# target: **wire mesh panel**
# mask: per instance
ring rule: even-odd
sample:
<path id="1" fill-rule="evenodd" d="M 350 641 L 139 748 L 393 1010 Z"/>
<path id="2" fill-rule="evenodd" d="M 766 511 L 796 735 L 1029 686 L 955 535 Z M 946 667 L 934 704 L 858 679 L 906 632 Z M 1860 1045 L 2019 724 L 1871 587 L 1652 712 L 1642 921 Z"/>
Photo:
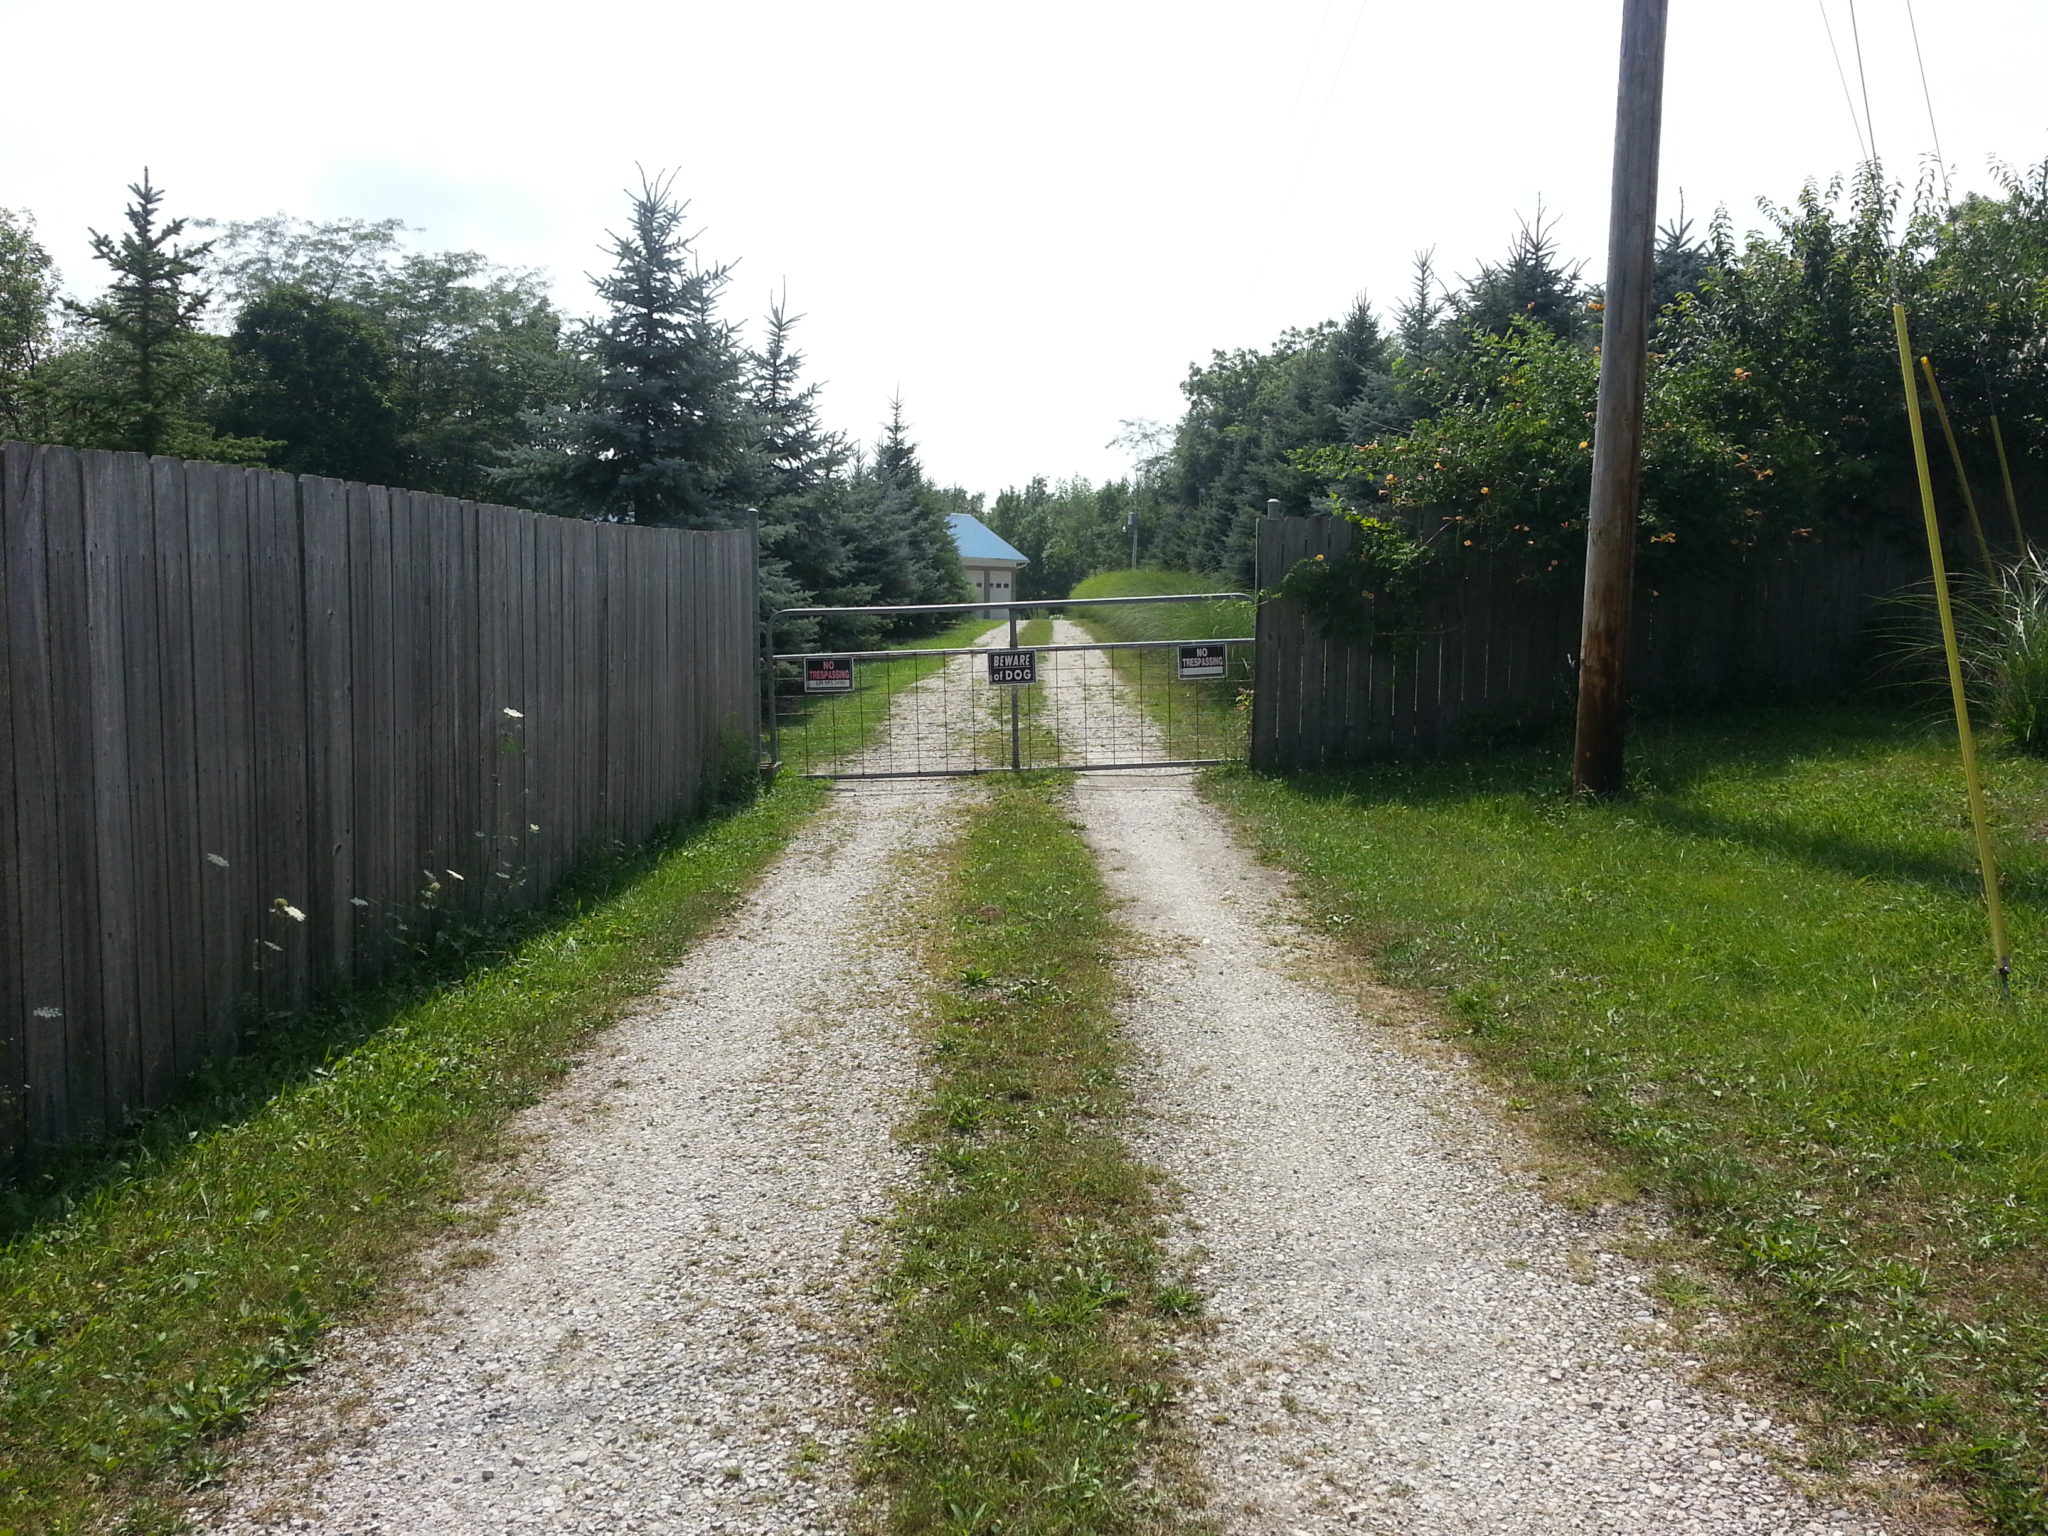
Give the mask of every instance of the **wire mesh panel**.
<path id="1" fill-rule="evenodd" d="M 1113 640 L 1100 638 L 1067 618 L 1051 623 L 1049 643 L 1021 644 L 1019 611 L 1032 606 L 1077 608 L 1250 602 L 1243 594 L 1193 594 L 1125 599 L 1071 599 L 1062 604 L 933 605 L 912 609 L 794 609 L 776 618 L 958 612 L 989 619 L 990 627 L 972 647 L 790 653 L 764 656 L 773 760 L 806 777 L 912 777 L 1052 767 L 1079 769 L 1132 768 L 1242 760 L 1248 737 L 1252 642 L 1246 638 Z M 1183 610 L 1166 633 L 1185 632 L 1206 609 Z M 1049 630 L 1042 620 L 1023 629 L 1044 643 Z"/>
<path id="2" fill-rule="evenodd" d="M 1054 644 L 1039 650 L 1039 684 L 1020 700 L 1025 727 L 1020 733 L 1025 767 L 1117 768 L 1235 760 L 1244 757 L 1246 713 L 1237 706 L 1245 683 L 1239 670 L 1248 663 L 1249 643 L 1235 644 L 1220 676 L 1182 677 L 1182 642 L 1094 643 L 1075 625 L 1062 621 L 1054 625 Z"/>
<path id="3" fill-rule="evenodd" d="M 784 765 L 807 777 L 915 776 L 971 773 L 1009 766 L 1007 692 L 990 687 L 984 675 L 985 655 L 972 649 L 929 652 L 779 656 L 775 658 L 774 723 Z M 808 664 L 822 659 L 851 661 L 848 687 L 823 693 L 804 692 Z"/>

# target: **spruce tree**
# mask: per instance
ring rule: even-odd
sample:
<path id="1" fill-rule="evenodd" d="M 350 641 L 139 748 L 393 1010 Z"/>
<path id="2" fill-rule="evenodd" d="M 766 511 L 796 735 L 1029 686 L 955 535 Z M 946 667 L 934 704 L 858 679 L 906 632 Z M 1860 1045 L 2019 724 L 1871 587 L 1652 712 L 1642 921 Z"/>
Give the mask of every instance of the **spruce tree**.
<path id="1" fill-rule="evenodd" d="M 89 230 L 92 254 L 115 274 L 106 291 L 89 306 L 66 300 L 66 307 L 100 339 L 104 363 L 103 397 L 93 403 L 101 414 L 100 445 L 147 453 L 204 452 L 212 436 L 193 419 L 188 400 L 208 370 L 198 323 L 212 296 L 195 282 L 213 242 L 178 244 L 188 222 L 183 218 L 159 221 L 163 190 L 153 185 L 146 167 L 142 181 L 127 188 L 134 199 L 126 209 L 128 230 L 118 238 Z"/>
<path id="2" fill-rule="evenodd" d="M 747 483 L 750 502 L 758 510 L 762 549 L 763 607 L 769 611 L 806 603 L 859 605 L 873 597 L 872 590 L 846 583 L 851 531 L 845 488 L 838 479 L 851 454 L 844 438 L 824 427 L 819 410 L 820 385 L 803 382 L 804 356 L 792 343 L 792 330 L 801 317 L 788 314 L 785 297 L 770 301 L 762 348 L 748 354 L 747 400 L 755 436 Z M 791 626 L 786 637 L 791 643 L 808 643 L 818 635 L 816 624 Z"/>
<path id="3" fill-rule="evenodd" d="M 1365 295 L 1361 294 L 1330 339 L 1331 406 L 1328 430 L 1317 445 L 1369 441 L 1382 432 L 1405 425 L 1414 412 L 1402 396 L 1392 372 L 1392 347 Z"/>
<path id="4" fill-rule="evenodd" d="M 845 538 L 845 556 L 842 568 L 846 584 L 866 591 L 868 603 L 896 605 L 918 601 L 914 558 L 899 488 L 883 477 L 865 455 L 858 455 L 838 501 Z"/>
<path id="5" fill-rule="evenodd" d="M 1434 249 L 1418 252 L 1414 255 L 1409 296 L 1396 309 L 1397 332 L 1403 355 L 1412 360 L 1424 360 L 1439 344 L 1439 332 L 1447 307 L 1434 266 Z"/>
<path id="6" fill-rule="evenodd" d="M 1567 264 L 1562 260 L 1554 237 L 1555 219 L 1546 219 L 1540 203 L 1533 221 L 1522 221 L 1503 263 L 1483 263 L 1479 271 L 1452 300 L 1453 311 L 1464 329 L 1505 337 L 1518 320 L 1541 325 L 1563 340 L 1578 340 L 1590 332 L 1589 292 L 1582 279 L 1583 263 Z"/>
<path id="7" fill-rule="evenodd" d="M 1710 260 L 1707 245 L 1693 235 L 1691 220 L 1685 216 L 1681 207 L 1679 217 L 1659 227 L 1652 286 L 1652 312 L 1661 331 L 1664 310 L 1682 295 L 1697 293 L 1709 274 Z"/>
<path id="8" fill-rule="evenodd" d="M 873 515 L 882 537 L 901 554 L 902 566 L 896 577 L 899 595 L 888 601 L 917 604 L 963 601 L 970 595 L 952 535 L 945 503 L 926 478 L 904 414 L 904 403 L 900 395 L 891 399 L 891 417 L 877 446 L 872 472 L 875 488 Z M 910 630 L 932 626 L 909 621 L 899 628 Z"/>
<path id="9" fill-rule="evenodd" d="M 585 398 L 547 424 L 548 444 L 514 453 L 501 478 L 510 490 L 539 506 L 604 520 L 703 528 L 731 526 L 743 516 L 744 478 L 753 435 L 742 389 L 742 355 L 732 328 L 717 315 L 718 296 L 730 278 L 730 266 L 700 264 L 683 229 L 687 205 L 672 196 L 673 177 L 642 178 L 625 233 L 611 236 L 612 272 L 592 281 L 607 311 L 587 326 L 581 342 L 595 376 Z"/>
<path id="10" fill-rule="evenodd" d="M 805 357 L 791 343 L 792 330 L 802 317 L 787 314 L 785 296 L 770 303 L 763 347 L 749 354 L 747 394 L 755 432 L 755 461 L 760 503 L 779 502 L 811 492 L 848 462 L 849 450 L 843 437 L 823 427 L 819 405 L 820 385 L 802 382 Z"/>

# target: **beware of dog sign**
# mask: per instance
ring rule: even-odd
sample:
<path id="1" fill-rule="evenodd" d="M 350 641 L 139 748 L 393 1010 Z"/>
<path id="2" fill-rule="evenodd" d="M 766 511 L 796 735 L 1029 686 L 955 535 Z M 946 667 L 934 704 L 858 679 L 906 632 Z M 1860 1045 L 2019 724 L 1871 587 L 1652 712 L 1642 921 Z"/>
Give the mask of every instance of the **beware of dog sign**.
<path id="1" fill-rule="evenodd" d="M 805 659 L 804 692 L 840 692 L 853 690 L 854 664 L 850 656 L 810 656 Z"/>
<path id="2" fill-rule="evenodd" d="M 1036 683 L 1036 651 L 1028 649 L 992 650 L 988 653 L 988 679 L 991 685 L 1027 685 Z"/>

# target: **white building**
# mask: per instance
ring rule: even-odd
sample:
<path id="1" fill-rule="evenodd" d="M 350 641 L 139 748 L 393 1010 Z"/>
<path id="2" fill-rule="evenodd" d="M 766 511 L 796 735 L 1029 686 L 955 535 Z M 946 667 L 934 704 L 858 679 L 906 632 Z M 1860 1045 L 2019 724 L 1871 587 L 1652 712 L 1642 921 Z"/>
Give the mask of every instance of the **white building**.
<path id="1" fill-rule="evenodd" d="M 960 556 L 963 568 L 976 598 L 991 602 L 1006 602 L 1014 599 L 1017 573 L 1029 560 L 974 516 L 962 513 L 949 515 L 950 529 Z"/>

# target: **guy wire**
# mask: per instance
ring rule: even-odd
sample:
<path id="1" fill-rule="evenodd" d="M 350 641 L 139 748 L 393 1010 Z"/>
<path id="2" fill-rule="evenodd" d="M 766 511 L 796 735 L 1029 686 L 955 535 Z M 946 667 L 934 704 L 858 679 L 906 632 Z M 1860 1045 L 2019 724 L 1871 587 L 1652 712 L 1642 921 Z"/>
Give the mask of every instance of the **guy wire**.
<path id="1" fill-rule="evenodd" d="M 1981 331 L 1974 339 L 1973 358 L 1979 378 L 2018 554 L 2027 554 L 2029 546 L 2010 475 L 2001 426 L 1999 395 L 1984 352 L 1986 337 Z M 1904 1 L 1943 191 L 1945 212 L 1952 218 L 1954 209 L 1951 185 L 1942 148 L 1912 0 Z M 1958 451 L 1927 360 L 1922 360 L 1930 369 L 1929 378 L 1953 455 Z M 1957 470 L 1966 500 L 1970 495 L 1966 475 L 1958 455 Z M 1972 507 L 1973 524 L 1977 517 Z"/>

